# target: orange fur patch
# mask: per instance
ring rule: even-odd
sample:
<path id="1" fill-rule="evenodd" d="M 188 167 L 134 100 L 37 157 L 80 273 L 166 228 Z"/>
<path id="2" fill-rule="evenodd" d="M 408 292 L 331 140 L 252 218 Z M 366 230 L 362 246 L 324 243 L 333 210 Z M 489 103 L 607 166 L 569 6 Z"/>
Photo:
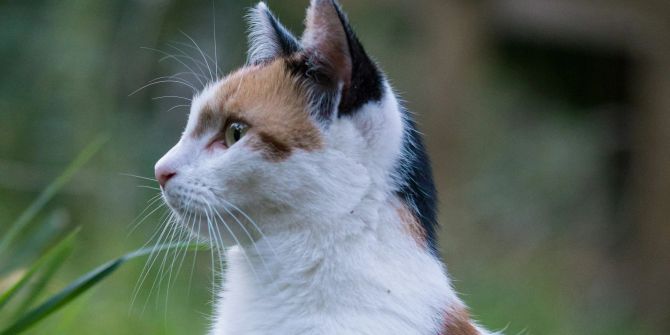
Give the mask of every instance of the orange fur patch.
<path id="1" fill-rule="evenodd" d="M 395 207 L 399 217 L 404 224 L 404 226 L 407 231 L 417 243 L 417 244 L 423 248 L 427 248 L 427 243 L 426 232 L 425 230 L 417 218 L 416 218 L 405 204 L 401 202 L 401 204 Z"/>
<path id="2" fill-rule="evenodd" d="M 250 126 L 247 136 L 252 137 L 249 142 L 253 148 L 263 151 L 268 159 L 276 161 L 286 159 L 294 149 L 315 150 L 323 146 L 321 134 L 309 115 L 307 98 L 286 68 L 285 61 L 280 59 L 266 65 L 250 66 L 239 70 L 224 78 L 213 99 L 201 113 L 192 136 L 197 137 L 214 128 L 222 131 L 229 120 L 242 121 Z"/>
<path id="3" fill-rule="evenodd" d="M 468 312 L 464 309 L 460 309 L 455 311 L 447 312 L 445 318 L 444 329 L 440 335 L 480 335 L 479 331 L 475 327 L 470 320 Z"/>

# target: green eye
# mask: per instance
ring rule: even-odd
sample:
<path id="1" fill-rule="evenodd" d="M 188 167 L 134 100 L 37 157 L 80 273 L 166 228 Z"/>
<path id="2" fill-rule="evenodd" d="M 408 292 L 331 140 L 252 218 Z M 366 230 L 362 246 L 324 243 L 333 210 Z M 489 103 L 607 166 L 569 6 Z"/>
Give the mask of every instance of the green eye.
<path id="1" fill-rule="evenodd" d="M 242 139 L 247 132 L 249 127 L 245 124 L 240 122 L 232 122 L 226 127 L 224 136 L 225 142 L 228 147 L 231 147 L 241 139 Z"/>

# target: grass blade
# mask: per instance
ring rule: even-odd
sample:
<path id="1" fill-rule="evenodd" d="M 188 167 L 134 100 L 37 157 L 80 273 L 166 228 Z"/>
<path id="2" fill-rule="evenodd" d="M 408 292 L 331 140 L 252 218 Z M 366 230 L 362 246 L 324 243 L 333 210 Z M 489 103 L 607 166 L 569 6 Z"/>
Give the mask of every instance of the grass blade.
<path id="1" fill-rule="evenodd" d="M 153 252 L 157 252 L 169 250 L 182 249 L 193 251 L 204 250 L 208 248 L 206 245 L 197 243 L 172 243 L 153 247 L 143 248 L 130 253 L 108 262 L 80 277 L 58 293 L 49 298 L 47 301 L 30 311 L 8 328 L 2 331 L 0 335 L 15 335 L 28 329 L 43 319 L 47 316 L 61 308 L 117 270 L 121 265 L 130 260 L 140 257 L 148 255 Z"/>
<path id="2" fill-rule="evenodd" d="M 65 184 L 71 180 L 73 176 L 85 163 L 89 161 L 92 156 L 99 151 L 102 146 L 108 141 L 108 135 L 100 135 L 82 150 L 78 156 L 69 164 L 62 174 L 49 184 L 22 214 L 13 222 L 0 240 L 0 255 L 4 254 L 8 248 L 18 235 Z"/>
<path id="3" fill-rule="evenodd" d="M 2 265 L 0 268 L 0 277 L 7 273 L 20 268 L 27 268 L 38 258 L 61 240 L 66 235 L 72 230 L 72 226 L 69 221 L 69 216 L 66 210 L 61 207 L 52 211 L 42 220 L 32 223 L 27 229 L 30 234 L 25 234 L 21 240 L 19 245 L 11 248 L 12 254 L 7 257 L 0 256 L 0 262 Z"/>
<path id="4" fill-rule="evenodd" d="M 80 229 L 76 229 L 64 238 L 57 244 L 33 263 L 23 276 L 7 290 L 0 295 L 0 310 L 18 293 L 20 289 L 24 287 L 36 273 L 46 265 L 48 267 L 53 267 L 52 263 L 58 263 L 58 260 L 63 259 L 71 252 L 74 244 L 74 239 L 79 230 Z"/>
<path id="5" fill-rule="evenodd" d="M 46 264 L 41 272 L 42 272 L 34 281 L 27 296 L 22 300 L 20 306 L 14 311 L 16 318 L 28 309 L 44 290 L 44 289 L 72 252 L 73 248 L 69 248 L 63 252 L 56 255 Z"/>

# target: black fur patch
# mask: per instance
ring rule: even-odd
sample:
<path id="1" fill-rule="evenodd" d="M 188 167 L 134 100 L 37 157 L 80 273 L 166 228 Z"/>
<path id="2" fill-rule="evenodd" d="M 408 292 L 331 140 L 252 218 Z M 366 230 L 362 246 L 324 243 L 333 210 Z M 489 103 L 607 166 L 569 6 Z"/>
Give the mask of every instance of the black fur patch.
<path id="1" fill-rule="evenodd" d="M 406 119 L 406 131 L 403 141 L 403 153 L 404 157 L 399 162 L 394 174 L 398 179 L 400 187 L 396 191 L 396 195 L 407 204 L 411 211 L 421 224 L 426 234 L 426 240 L 428 248 L 433 254 L 437 256 L 437 246 L 436 235 L 438 226 L 437 215 L 437 192 L 434 184 L 431 165 L 421 134 L 417 131 L 415 122 L 413 121 L 409 112 L 403 109 L 403 112 Z"/>
<path id="2" fill-rule="evenodd" d="M 339 107 L 339 116 L 350 115 L 361 107 L 366 103 L 372 101 L 380 101 L 383 93 L 382 81 L 382 76 L 376 65 L 368 56 L 349 23 L 346 15 L 337 2 L 333 0 L 333 3 L 346 33 L 350 51 L 352 64 L 352 70 L 351 83 L 343 92 Z"/>
<path id="3" fill-rule="evenodd" d="M 276 34 L 277 39 L 281 48 L 281 56 L 288 56 L 294 53 L 299 51 L 301 48 L 300 44 L 296 38 L 282 25 L 278 21 L 270 11 L 265 11 L 265 14 L 268 18 L 271 23 L 274 30 Z"/>
<path id="4" fill-rule="evenodd" d="M 290 58 L 285 59 L 287 69 L 291 75 L 299 80 L 302 85 L 314 88 L 314 91 L 318 92 L 318 96 L 311 96 L 311 112 L 318 121 L 325 124 L 332 120 L 330 113 L 337 98 L 337 88 L 333 80 L 309 62 L 309 57 L 305 53 L 297 54 Z"/>

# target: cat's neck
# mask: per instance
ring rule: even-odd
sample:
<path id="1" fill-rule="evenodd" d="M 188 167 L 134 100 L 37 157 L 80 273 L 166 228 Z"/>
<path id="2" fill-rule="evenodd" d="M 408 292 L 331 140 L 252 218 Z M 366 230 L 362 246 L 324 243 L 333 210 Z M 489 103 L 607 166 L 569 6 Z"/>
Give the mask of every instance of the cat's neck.
<path id="1" fill-rule="evenodd" d="M 306 328 L 310 334 L 330 334 L 328 324 L 332 322 L 338 334 L 357 333 L 357 329 L 371 329 L 370 334 L 439 334 L 445 311 L 463 309 L 462 305 L 451 288 L 441 263 L 410 232 L 398 210 L 398 202 L 391 197 L 368 197 L 354 210 L 335 218 L 314 216 L 308 221 L 274 222 L 289 227 L 286 232 L 274 232 L 259 240 L 256 244 L 230 250 L 227 255 L 227 266 L 215 334 L 264 333 L 271 329 L 280 334 L 299 333 Z M 308 219 L 287 217 L 282 220 Z"/>

